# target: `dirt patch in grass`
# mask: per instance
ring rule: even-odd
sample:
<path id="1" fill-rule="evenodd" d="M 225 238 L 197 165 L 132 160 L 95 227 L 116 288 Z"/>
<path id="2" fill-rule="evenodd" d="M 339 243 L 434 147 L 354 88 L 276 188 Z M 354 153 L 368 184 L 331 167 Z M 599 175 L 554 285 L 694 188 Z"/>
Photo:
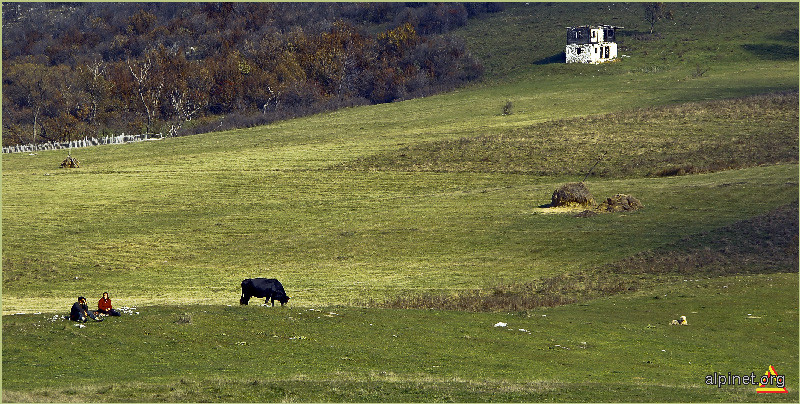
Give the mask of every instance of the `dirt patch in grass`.
<path id="1" fill-rule="evenodd" d="M 798 272 L 798 203 L 793 203 L 779 208 L 767 214 L 745 220 L 705 233 L 688 236 L 669 246 L 656 250 L 644 252 L 606 266 L 568 274 L 562 274 L 525 283 L 501 285 L 488 289 L 479 289 L 456 292 L 434 291 L 418 294 L 405 294 L 379 302 L 370 302 L 374 306 L 394 308 L 428 308 L 471 311 L 514 311 L 576 303 L 600 297 L 641 290 L 663 282 L 679 280 L 688 277 L 713 277 L 743 274 Z"/>

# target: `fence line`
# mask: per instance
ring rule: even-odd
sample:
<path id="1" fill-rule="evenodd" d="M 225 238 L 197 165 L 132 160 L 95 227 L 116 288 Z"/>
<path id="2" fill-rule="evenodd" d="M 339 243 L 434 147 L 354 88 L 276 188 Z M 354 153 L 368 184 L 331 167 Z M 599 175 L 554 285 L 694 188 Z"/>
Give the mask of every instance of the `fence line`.
<path id="1" fill-rule="evenodd" d="M 1 152 L 6 153 L 32 152 L 48 150 L 56 150 L 114 144 L 120 144 L 151 140 L 156 140 L 163 139 L 163 134 L 156 134 L 128 135 L 123 134 L 116 136 L 107 136 L 100 138 L 90 138 L 86 137 L 82 139 L 63 142 L 50 142 L 34 144 L 18 145 L 3 147 Z"/>

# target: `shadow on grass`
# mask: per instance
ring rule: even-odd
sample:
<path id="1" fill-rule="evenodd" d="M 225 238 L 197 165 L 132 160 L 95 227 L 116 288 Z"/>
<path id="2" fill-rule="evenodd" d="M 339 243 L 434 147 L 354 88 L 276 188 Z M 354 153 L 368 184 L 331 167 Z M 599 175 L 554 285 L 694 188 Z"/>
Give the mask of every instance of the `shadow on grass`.
<path id="1" fill-rule="evenodd" d="M 716 277 L 746 274 L 798 272 L 798 203 L 781 207 L 769 213 L 723 227 L 707 233 L 687 236 L 675 243 L 656 251 L 646 251 L 607 266 L 535 280 L 530 282 L 496 286 L 492 288 L 471 290 L 454 293 L 434 291 L 413 295 L 406 294 L 381 302 L 368 302 L 372 306 L 392 308 L 437 309 L 486 312 L 497 311 L 517 311 L 576 303 L 602 297 L 645 289 L 654 285 L 691 276 Z"/>
<path id="2" fill-rule="evenodd" d="M 549 57 L 544 58 L 534 62 L 533 65 L 560 64 L 566 63 L 566 57 L 565 52 L 561 52 L 556 54 Z"/>
<path id="3" fill-rule="evenodd" d="M 798 59 L 798 45 L 768 44 L 746 44 L 741 46 L 747 51 L 763 60 L 783 61 L 794 60 Z"/>
<path id="4" fill-rule="evenodd" d="M 800 32 L 797 27 L 792 29 L 785 30 L 779 33 L 774 34 L 767 37 L 769 40 L 776 41 L 792 43 L 796 43 L 798 39 L 798 35 Z"/>

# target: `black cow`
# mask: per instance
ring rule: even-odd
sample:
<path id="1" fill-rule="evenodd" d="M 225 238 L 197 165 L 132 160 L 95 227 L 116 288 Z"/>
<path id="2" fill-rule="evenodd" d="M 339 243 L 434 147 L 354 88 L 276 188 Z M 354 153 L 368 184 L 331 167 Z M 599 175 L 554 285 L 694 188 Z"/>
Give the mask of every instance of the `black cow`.
<path id="1" fill-rule="evenodd" d="M 290 299 L 286 294 L 282 285 L 277 279 L 253 278 L 255 279 L 246 279 L 241 283 L 242 293 L 240 300 L 240 305 L 247 305 L 251 297 L 265 298 L 265 304 L 270 301 L 274 308 L 274 301 L 278 300 L 282 306 Z"/>

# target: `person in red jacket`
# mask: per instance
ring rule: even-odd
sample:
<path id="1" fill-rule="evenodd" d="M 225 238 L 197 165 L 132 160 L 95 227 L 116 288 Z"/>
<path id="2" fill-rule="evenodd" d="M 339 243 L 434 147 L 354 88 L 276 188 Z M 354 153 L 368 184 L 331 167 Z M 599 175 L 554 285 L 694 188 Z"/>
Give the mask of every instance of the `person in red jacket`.
<path id="1" fill-rule="evenodd" d="M 102 298 L 98 302 L 98 312 L 106 315 L 115 316 L 121 316 L 121 313 L 113 309 L 110 298 L 109 297 L 108 292 L 104 292 Z"/>

